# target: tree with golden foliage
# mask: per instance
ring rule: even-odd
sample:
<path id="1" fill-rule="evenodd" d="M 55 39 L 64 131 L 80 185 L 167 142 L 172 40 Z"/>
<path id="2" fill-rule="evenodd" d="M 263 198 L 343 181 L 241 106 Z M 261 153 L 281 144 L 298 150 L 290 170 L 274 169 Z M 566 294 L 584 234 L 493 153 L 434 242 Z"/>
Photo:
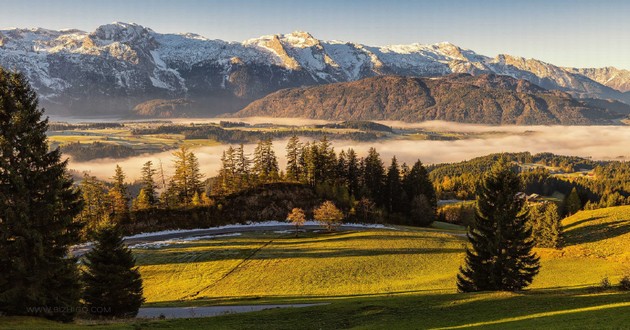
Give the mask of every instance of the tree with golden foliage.
<path id="1" fill-rule="evenodd" d="M 299 229 L 299 227 L 304 225 L 306 218 L 304 211 L 300 208 L 293 208 L 291 212 L 288 215 L 286 220 L 292 223 L 295 227 L 295 236 L 298 237 Z"/>
<path id="2" fill-rule="evenodd" d="M 329 201 L 324 201 L 314 212 L 314 216 L 315 220 L 319 222 L 329 231 L 333 231 L 337 229 L 341 224 L 344 217 L 342 211 L 337 208 L 333 202 Z"/>

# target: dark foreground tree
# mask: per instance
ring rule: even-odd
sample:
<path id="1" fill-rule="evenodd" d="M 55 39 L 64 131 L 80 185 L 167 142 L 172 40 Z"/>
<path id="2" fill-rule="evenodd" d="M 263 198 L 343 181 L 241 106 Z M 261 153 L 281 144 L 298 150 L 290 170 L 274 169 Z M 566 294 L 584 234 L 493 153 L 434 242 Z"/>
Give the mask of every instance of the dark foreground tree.
<path id="1" fill-rule="evenodd" d="M 46 135 L 48 120 L 42 119 L 43 109 L 39 109 L 37 97 L 22 75 L 5 71 L 0 68 L 0 314 L 15 315 L 32 315 L 67 321 L 73 319 L 80 296 L 76 260 L 68 256 L 68 247 L 78 241 L 80 225 L 72 219 L 81 211 L 81 196 L 73 187 L 72 180 L 66 175 L 66 161 L 62 161 L 59 149 L 49 151 Z"/>
<path id="2" fill-rule="evenodd" d="M 521 187 L 520 179 L 511 166 L 505 159 L 500 159 L 484 177 L 477 192 L 477 208 L 474 222 L 469 228 L 468 237 L 472 246 L 466 252 L 466 265 L 460 268 L 460 272 L 457 277 L 457 285 L 460 292 L 485 291 L 513 291 L 520 290 L 530 284 L 539 269 L 539 259 L 532 251 L 534 243 L 531 237 L 531 230 L 527 223 L 527 213 L 524 209 L 524 201 L 516 196 Z"/>
<path id="3" fill-rule="evenodd" d="M 85 286 L 83 298 L 90 314 L 106 317 L 133 317 L 137 315 L 139 308 L 144 301 L 142 280 L 140 274 L 135 265 L 135 260 L 129 248 L 124 245 L 121 233 L 116 227 L 110 226 L 100 230 L 96 236 L 96 242 L 94 248 L 86 254 L 85 262 L 86 268 L 81 277 Z"/>

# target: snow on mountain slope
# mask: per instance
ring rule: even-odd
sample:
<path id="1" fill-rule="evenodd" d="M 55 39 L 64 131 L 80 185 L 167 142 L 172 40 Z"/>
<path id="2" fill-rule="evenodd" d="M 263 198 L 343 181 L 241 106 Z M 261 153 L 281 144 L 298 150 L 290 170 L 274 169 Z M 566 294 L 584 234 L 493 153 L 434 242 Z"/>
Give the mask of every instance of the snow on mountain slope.
<path id="1" fill-rule="evenodd" d="M 44 103 L 48 102 L 53 111 L 64 111 L 84 114 L 117 112 L 124 113 L 143 101 L 158 98 L 190 98 L 199 101 L 200 106 L 213 107 L 209 112 L 228 112 L 237 110 L 250 101 L 282 88 L 356 80 L 377 75 L 440 76 L 452 73 L 494 73 L 528 80 L 545 88 L 562 90 L 577 96 L 615 99 L 630 103 L 628 95 L 620 92 L 630 90 L 630 72 L 613 68 L 595 69 L 581 69 L 563 68 L 536 60 L 507 55 L 490 58 L 449 43 L 396 45 L 378 47 L 339 41 L 322 41 L 305 32 L 263 36 L 240 43 L 209 39 L 195 34 L 162 34 L 137 24 L 117 22 L 100 26 L 92 33 L 77 30 L 11 29 L 0 31 L 0 66 L 22 71 L 38 91 Z"/>

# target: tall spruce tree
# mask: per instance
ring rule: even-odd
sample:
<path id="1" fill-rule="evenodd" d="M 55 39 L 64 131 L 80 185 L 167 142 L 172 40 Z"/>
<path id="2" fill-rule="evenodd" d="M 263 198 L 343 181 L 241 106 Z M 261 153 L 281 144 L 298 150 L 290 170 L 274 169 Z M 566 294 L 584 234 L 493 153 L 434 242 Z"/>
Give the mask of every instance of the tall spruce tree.
<path id="1" fill-rule="evenodd" d="M 173 196 L 175 196 L 179 204 L 185 205 L 189 205 L 195 193 L 200 193 L 202 190 L 201 178 L 203 177 L 199 168 L 199 163 L 194 153 L 184 146 L 181 146 L 179 150 L 173 153 L 175 157 L 175 173 L 171 179 L 171 185 L 168 189 Z"/>
<path id="2" fill-rule="evenodd" d="M 79 301 L 80 293 L 76 260 L 68 255 L 68 247 L 78 242 L 81 225 L 73 220 L 80 212 L 82 204 L 79 192 L 73 186 L 73 182 L 66 172 L 67 161 L 62 161 L 59 149 L 49 150 L 46 134 L 48 121 L 42 118 L 44 110 L 39 108 L 36 94 L 21 74 L 6 71 L 0 68 L 0 312 L 9 315 L 28 315 L 41 316 L 61 320 L 73 319 Z"/>
<path id="3" fill-rule="evenodd" d="M 153 166 L 152 161 L 147 161 L 143 166 L 141 170 L 142 180 L 141 178 L 142 184 L 141 190 L 143 190 L 145 195 L 146 202 L 149 206 L 153 206 L 157 204 L 158 200 L 157 193 L 157 186 L 153 177 L 157 174 L 157 170 Z"/>
<path id="4" fill-rule="evenodd" d="M 272 139 L 265 139 L 258 142 L 254 152 L 253 168 L 252 169 L 253 175 L 258 183 L 265 183 L 277 181 L 279 178 L 279 169 L 277 159 L 273 147 Z"/>
<path id="5" fill-rule="evenodd" d="M 367 191 L 367 195 L 380 207 L 385 206 L 385 171 L 379 153 L 373 148 L 369 148 L 368 156 L 364 159 L 363 166 L 362 181 L 364 186 Z"/>
<path id="6" fill-rule="evenodd" d="M 286 173 L 286 179 L 290 181 L 300 181 L 302 169 L 300 162 L 301 155 L 302 151 L 302 145 L 296 135 L 293 135 L 289 140 L 286 147 L 286 156 L 287 160 Z"/>
<path id="7" fill-rule="evenodd" d="M 79 185 L 81 194 L 82 195 L 83 205 L 78 217 L 83 225 L 82 232 L 82 239 L 91 239 L 91 235 L 96 232 L 97 228 L 110 223 L 111 205 L 111 201 L 107 193 L 107 189 L 104 182 L 100 181 L 95 177 L 88 174 L 85 172 L 83 178 Z"/>
<path id="8" fill-rule="evenodd" d="M 426 169 L 419 159 L 414 164 L 411 169 L 405 170 L 403 176 L 403 188 L 408 199 L 410 224 L 414 225 L 427 226 L 431 224 L 435 219 L 437 215 L 437 199 L 435 189 L 428 176 Z"/>
<path id="9" fill-rule="evenodd" d="M 567 216 L 572 215 L 576 213 L 581 210 L 582 206 L 582 203 L 577 191 L 575 187 L 574 187 L 564 200 L 564 208 L 567 215 Z"/>
<path id="10" fill-rule="evenodd" d="M 524 207 L 524 200 L 516 197 L 521 188 L 521 181 L 509 162 L 501 158 L 485 176 L 478 188 L 475 219 L 467 234 L 472 246 L 466 250 L 466 265 L 461 267 L 457 279 L 458 290 L 462 292 L 483 291 L 513 291 L 520 290 L 530 284 L 539 270 L 539 259 L 532 251 L 534 244 L 531 234 L 531 229 L 527 222 L 528 215 Z"/>
<path id="11" fill-rule="evenodd" d="M 387 211 L 391 213 L 398 213 L 403 211 L 403 205 L 404 207 L 403 199 L 408 198 L 404 194 L 403 187 L 402 187 L 400 171 L 396 157 L 394 156 L 392 159 L 386 175 L 386 187 L 385 185 L 386 203 Z"/>
<path id="12" fill-rule="evenodd" d="M 88 312 L 94 315 L 109 317 L 133 317 L 137 315 L 139 308 L 144 301 L 142 280 L 139 272 L 135 264 L 135 260 L 130 249 L 124 245 L 122 235 L 116 226 L 105 226 L 96 234 L 96 243 L 93 249 L 85 255 L 86 268 L 83 272 L 82 279 L 85 289 L 83 295 L 83 299 L 88 308 Z"/>
<path id="13" fill-rule="evenodd" d="M 360 186 L 360 167 L 356 152 L 350 148 L 346 154 L 346 167 L 344 171 L 344 175 L 346 176 L 345 182 L 347 183 L 349 195 L 353 196 L 358 197 L 359 190 Z"/>
<path id="14" fill-rule="evenodd" d="M 113 185 L 108 194 L 111 202 L 112 210 L 111 208 L 112 219 L 117 222 L 121 222 L 129 217 L 129 196 L 125 182 L 126 177 L 122 169 L 119 165 L 116 165 L 115 172 L 114 176 L 112 177 Z"/>
<path id="15" fill-rule="evenodd" d="M 245 152 L 243 144 L 240 144 L 238 148 L 235 149 L 234 154 L 234 175 L 235 173 L 234 182 L 235 190 L 238 191 L 250 187 L 251 173 L 251 161 L 248 156 Z"/>

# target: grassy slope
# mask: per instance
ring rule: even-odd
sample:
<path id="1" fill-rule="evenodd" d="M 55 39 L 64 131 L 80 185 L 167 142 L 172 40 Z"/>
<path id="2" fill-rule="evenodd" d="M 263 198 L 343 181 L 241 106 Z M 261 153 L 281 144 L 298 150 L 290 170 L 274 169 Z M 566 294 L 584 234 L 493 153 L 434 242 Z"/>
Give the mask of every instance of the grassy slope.
<path id="1" fill-rule="evenodd" d="M 137 250 L 138 259 L 145 282 L 147 302 L 153 302 L 207 298 L 215 303 L 219 300 L 269 298 L 310 298 L 359 295 L 381 293 L 452 289 L 457 268 L 462 257 L 465 240 L 461 237 L 423 230 L 419 231 L 372 231 L 325 234 L 310 234 L 306 237 L 295 238 L 292 234 L 271 233 L 222 238 L 172 246 L 168 248 L 156 250 Z"/>
<path id="2" fill-rule="evenodd" d="M 273 233 L 226 237 L 183 244 L 155 250 L 137 250 L 145 282 L 147 296 L 150 302 L 172 301 L 166 304 L 200 305 L 217 303 L 328 300 L 330 305 L 299 309 L 283 309 L 202 319 L 149 322 L 103 326 L 107 328 L 186 328 L 193 329 L 216 328 L 236 329 L 312 328 L 441 328 L 475 326 L 494 328 L 624 328 L 630 324 L 630 294 L 611 292 L 596 293 L 587 287 L 599 284 L 603 276 L 610 276 L 614 283 L 627 264 L 630 251 L 630 206 L 577 213 L 564 221 L 567 246 L 563 250 L 538 249 L 543 267 L 533 286 L 533 290 L 519 294 L 502 293 L 454 294 L 454 276 L 463 256 L 462 249 L 465 239 L 460 236 L 444 234 L 431 230 L 351 232 L 332 234 L 313 234 L 296 239 L 287 234 Z M 73 328 L 77 325 L 64 326 L 40 320 L 16 318 L 10 319 L 9 326 L 17 328 Z M 198 299 L 202 299 L 172 303 L 178 299 Z"/>

